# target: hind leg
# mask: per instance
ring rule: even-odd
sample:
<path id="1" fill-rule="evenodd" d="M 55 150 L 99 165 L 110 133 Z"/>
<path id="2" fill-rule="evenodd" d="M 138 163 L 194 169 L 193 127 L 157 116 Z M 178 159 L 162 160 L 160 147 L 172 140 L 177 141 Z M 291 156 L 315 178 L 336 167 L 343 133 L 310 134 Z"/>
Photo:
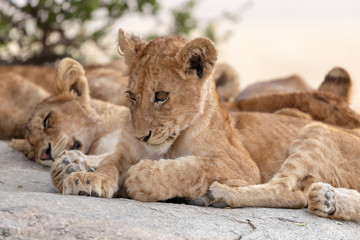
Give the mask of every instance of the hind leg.
<path id="1" fill-rule="evenodd" d="M 356 220 L 360 218 L 360 193 L 354 190 L 342 188 L 333 188 L 329 184 L 321 183 L 313 183 L 322 181 L 329 182 L 335 182 L 331 173 L 335 171 L 340 175 L 351 174 L 352 178 L 350 180 L 358 179 L 357 166 L 358 152 L 356 152 L 358 139 L 352 136 L 338 130 L 333 130 L 322 125 L 312 124 L 305 127 L 299 139 L 293 142 L 289 149 L 289 156 L 285 161 L 276 175 L 269 183 L 261 185 L 236 188 L 232 188 L 215 182 L 210 187 L 210 192 L 208 197 L 213 199 L 214 202 L 224 202 L 231 206 L 237 207 L 252 206 L 275 207 L 294 207 L 308 204 L 310 212 L 320 216 L 339 219 L 350 220 Z M 308 197 L 304 199 L 305 192 L 308 192 Z M 340 146 L 346 146 L 346 148 L 340 148 Z M 353 186 L 357 183 L 353 180 Z"/>
<path id="2" fill-rule="evenodd" d="M 306 206 L 306 196 L 303 190 L 312 183 L 312 178 L 307 177 L 306 170 L 295 173 L 291 171 L 297 163 L 294 159 L 289 159 L 283 164 L 282 168 L 276 176 L 267 183 L 258 185 L 243 186 L 241 179 L 240 181 L 234 180 L 220 183 L 216 181 L 212 183 L 207 194 L 199 199 L 190 202 L 190 204 L 199 205 L 209 205 L 215 207 L 223 207 L 227 206 L 234 207 L 275 207 L 298 208 L 302 208 Z M 238 186 L 234 185 L 238 182 Z"/>
<path id="3" fill-rule="evenodd" d="M 252 206 L 257 207 L 275 207 L 298 208 L 302 208 L 306 206 L 306 196 L 303 191 L 311 185 L 312 179 L 307 176 L 307 169 L 301 166 L 301 161 L 298 156 L 294 156 L 284 162 L 279 172 L 268 183 L 257 185 L 245 186 L 241 184 L 235 187 L 234 183 L 242 181 L 230 180 L 231 184 L 224 182 L 221 183 L 216 181 L 210 186 L 207 194 L 200 199 L 192 202 L 196 205 L 210 205 L 216 207 L 222 207 L 227 205 L 231 207 L 248 207 Z M 294 168 L 298 168 L 298 171 L 293 171 Z M 200 204 L 204 202 L 206 204 Z"/>
<path id="4" fill-rule="evenodd" d="M 234 188 L 226 185 L 215 182 L 211 185 L 207 194 L 206 198 L 210 200 L 212 206 L 225 206 L 218 203 L 225 203 L 231 207 L 274 207 L 297 208 L 302 208 L 306 206 L 306 195 L 300 190 L 291 190 L 293 189 L 288 183 L 288 179 L 284 178 L 285 179 L 275 179 L 265 184 Z"/>
<path id="5" fill-rule="evenodd" d="M 280 168 L 277 174 L 267 183 L 260 185 L 232 187 L 215 181 L 209 188 L 209 192 L 206 197 L 214 202 L 224 202 L 233 207 L 245 207 L 249 206 L 266 207 L 274 207 L 301 208 L 307 206 L 306 193 L 313 182 L 322 180 L 320 175 L 314 170 L 325 159 L 331 159 L 326 155 L 329 154 L 326 150 L 323 145 L 330 146 L 331 144 L 324 141 L 320 136 L 324 136 L 323 128 L 315 125 L 306 128 L 297 140 L 293 141 L 289 148 L 289 155 Z"/>
<path id="6" fill-rule="evenodd" d="M 350 220 L 356 220 L 360 219 L 360 193 L 355 190 L 340 188 L 335 188 L 330 185 L 326 183 L 319 182 L 312 184 L 307 197 L 308 201 L 308 208 L 309 212 L 322 217 L 333 218 L 337 219 Z"/>

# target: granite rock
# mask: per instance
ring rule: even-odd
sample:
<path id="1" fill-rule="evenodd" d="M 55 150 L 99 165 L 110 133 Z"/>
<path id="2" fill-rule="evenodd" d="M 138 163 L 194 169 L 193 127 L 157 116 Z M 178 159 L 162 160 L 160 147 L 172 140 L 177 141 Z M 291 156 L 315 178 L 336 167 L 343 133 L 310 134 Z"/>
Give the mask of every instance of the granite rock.
<path id="1" fill-rule="evenodd" d="M 324 239 L 359 239 L 360 229 L 360 222 L 353 222 L 339 221 L 322 218 L 309 214 L 306 209 L 280 209 L 254 208 L 232 209 L 219 209 L 191 206 L 182 204 L 160 203 L 144 203 L 126 199 L 107 199 L 79 196 L 67 196 L 56 193 L 51 183 L 49 169 L 30 161 L 22 154 L 8 147 L 6 143 L 0 141 L 0 239 L 163 239 Z"/>

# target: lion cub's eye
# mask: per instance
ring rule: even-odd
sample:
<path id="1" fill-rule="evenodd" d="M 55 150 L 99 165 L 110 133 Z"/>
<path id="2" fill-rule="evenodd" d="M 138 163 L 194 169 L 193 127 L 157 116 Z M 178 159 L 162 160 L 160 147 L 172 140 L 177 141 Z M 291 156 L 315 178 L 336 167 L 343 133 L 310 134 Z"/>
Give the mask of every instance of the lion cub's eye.
<path id="1" fill-rule="evenodd" d="M 131 101 L 136 102 L 136 96 L 133 92 L 129 91 L 126 91 L 126 93 L 127 93 L 129 98 L 130 98 Z"/>
<path id="2" fill-rule="evenodd" d="M 44 118 L 43 123 L 43 127 L 45 131 L 48 127 L 49 123 L 49 119 L 51 115 L 51 113 L 48 113 L 46 117 Z"/>
<path id="3" fill-rule="evenodd" d="M 168 92 L 160 91 L 161 92 L 156 92 L 155 95 L 155 100 L 153 101 L 158 102 L 163 102 L 167 100 L 168 98 L 169 93 Z"/>

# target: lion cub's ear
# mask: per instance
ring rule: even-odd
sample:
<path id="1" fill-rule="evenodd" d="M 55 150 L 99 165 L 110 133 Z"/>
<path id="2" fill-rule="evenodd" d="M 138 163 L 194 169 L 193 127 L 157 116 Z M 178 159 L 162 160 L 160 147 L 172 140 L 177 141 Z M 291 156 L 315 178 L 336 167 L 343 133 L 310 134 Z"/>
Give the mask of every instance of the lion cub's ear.
<path id="1" fill-rule="evenodd" d="M 120 51 L 120 54 L 124 55 L 125 61 L 127 65 L 127 66 L 131 66 L 135 64 L 136 60 L 136 56 L 139 51 L 146 43 L 146 41 L 142 40 L 140 37 L 133 34 L 127 32 L 120 28 L 118 31 L 118 47 Z"/>
<path id="2" fill-rule="evenodd" d="M 69 93 L 74 94 L 78 97 L 86 99 L 90 98 L 89 97 L 89 90 L 87 78 L 86 78 L 84 69 L 80 63 L 70 58 L 63 58 L 59 63 L 57 67 L 56 86 L 56 90 L 55 94 L 58 95 L 63 94 L 67 94 Z"/>
<path id="3" fill-rule="evenodd" d="M 179 63 L 183 65 L 183 69 L 186 74 L 194 75 L 200 79 L 205 79 L 209 77 L 213 72 L 214 68 L 217 58 L 217 51 L 212 41 L 206 38 L 196 38 L 185 45 L 183 49 L 179 52 L 178 59 Z"/>
<path id="4" fill-rule="evenodd" d="M 330 92 L 342 98 L 347 102 L 349 103 L 351 98 L 352 92 L 352 83 L 351 78 L 347 71 L 344 69 L 339 67 L 335 67 L 327 74 L 324 80 L 318 89 L 318 90 L 323 91 Z"/>

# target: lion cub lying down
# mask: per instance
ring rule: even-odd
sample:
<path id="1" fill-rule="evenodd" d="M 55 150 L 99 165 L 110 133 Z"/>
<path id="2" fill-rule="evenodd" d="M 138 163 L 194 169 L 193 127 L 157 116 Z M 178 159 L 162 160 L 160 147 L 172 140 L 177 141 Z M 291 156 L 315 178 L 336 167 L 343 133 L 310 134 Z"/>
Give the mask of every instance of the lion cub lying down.
<path id="1" fill-rule="evenodd" d="M 27 66 L 18 66 L 0 66 L 0 102 L 2 103 L 0 106 L 0 139 L 20 138 L 24 138 L 24 127 L 27 120 L 28 120 L 36 105 L 51 95 L 56 94 L 54 85 L 54 81 L 56 74 L 56 69 L 51 67 Z M 90 66 L 86 67 L 86 74 L 92 98 L 100 99 L 106 101 L 121 105 L 127 105 L 127 99 L 125 94 L 118 94 L 126 90 L 127 80 L 122 71 L 124 70 L 120 61 L 114 66 L 109 65 L 95 66 Z M 76 89 L 71 87 L 73 91 Z"/>
<path id="2" fill-rule="evenodd" d="M 296 75 L 292 75 L 288 77 L 277 79 L 265 81 L 257 82 L 248 86 L 235 96 L 234 102 L 245 100 L 243 99 L 260 98 L 264 96 L 268 96 L 280 94 L 287 94 L 311 92 L 313 91 L 320 92 L 326 92 L 338 97 L 342 99 L 347 102 L 349 102 L 351 98 L 352 90 L 352 82 L 349 75 L 345 69 L 338 67 L 334 67 L 325 77 L 325 78 L 318 88 L 317 90 L 312 89 L 300 76 Z"/>
<path id="3" fill-rule="evenodd" d="M 349 108 L 349 104 L 352 91 L 352 82 L 350 77 L 346 70 L 336 67 L 329 72 L 320 86 L 317 91 L 310 89 L 302 79 L 296 76 L 283 79 L 256 83 L 248 87 L 241 92 L 235 101 L 226 103 L 227 108 L 232 111 L 243 111 L 272 112 L 301 117 L 315 120 L 330 124 L 348 128 L 360 128 L 360 119 L 359 114 Z"/>
<path id="4" fill-rule="evenodd" d="M 128 91 L 130 111 L 123 111 L 115 118 L 105 115 L 109 119 L 108 128 L 121 123 L 115 132 L 108 132 L 117 136 L 115 153 L 95 157 L 83 155 L 78 151 L 69 151 L 59 154 L 51 169 L 51 175 L 54 186 L 64 194 L 86 195 L 101 197 L 112 197 L 118 193 L 140 201 L 156 201 L 179 197 L 190 199 L 192 204 L 218 206 L 229 205 L 233 207 L 256 206 L 301 208 L 308 206 L 310 212 L 325 217 L 352 220 L 360 217 L 360 185 L 358 181 L 360 174 L 360 165 L 359 132 L 355 130 L 346 130 L 297 118 L 273 114 L 249 113 L 236 113 L 230 118 L 229 114 L 220 103 L 212 76 L 218 52 L 210 39 L 198 38 L 189 42 L 177 37 L 164 37 L 148 42 L 119 29 L 119 45 L 129 69 L 129 82 Z M 43 123 L 39 130 L 51 132 L 53 121 L 63 120 L 44 111 L 44 118 L 38 118 Z M 94 135 L 100 128 L 89 128 L 83 133 L 84 137 Z M 86 89 L 78 92 L 85 105 L 87 97 Z M 91 126 L 92 123 L 81 122 L 81 118 L 75 120 L 79 124 Z M 83 83 L 83 76 L 78 73 L 76 80 Z M 96 170 L 89 165 L 99 162 Z M 83 149 L 92 148 L 84 143 Z M 65 137 L 58 145 L 67 142 Z"/>

